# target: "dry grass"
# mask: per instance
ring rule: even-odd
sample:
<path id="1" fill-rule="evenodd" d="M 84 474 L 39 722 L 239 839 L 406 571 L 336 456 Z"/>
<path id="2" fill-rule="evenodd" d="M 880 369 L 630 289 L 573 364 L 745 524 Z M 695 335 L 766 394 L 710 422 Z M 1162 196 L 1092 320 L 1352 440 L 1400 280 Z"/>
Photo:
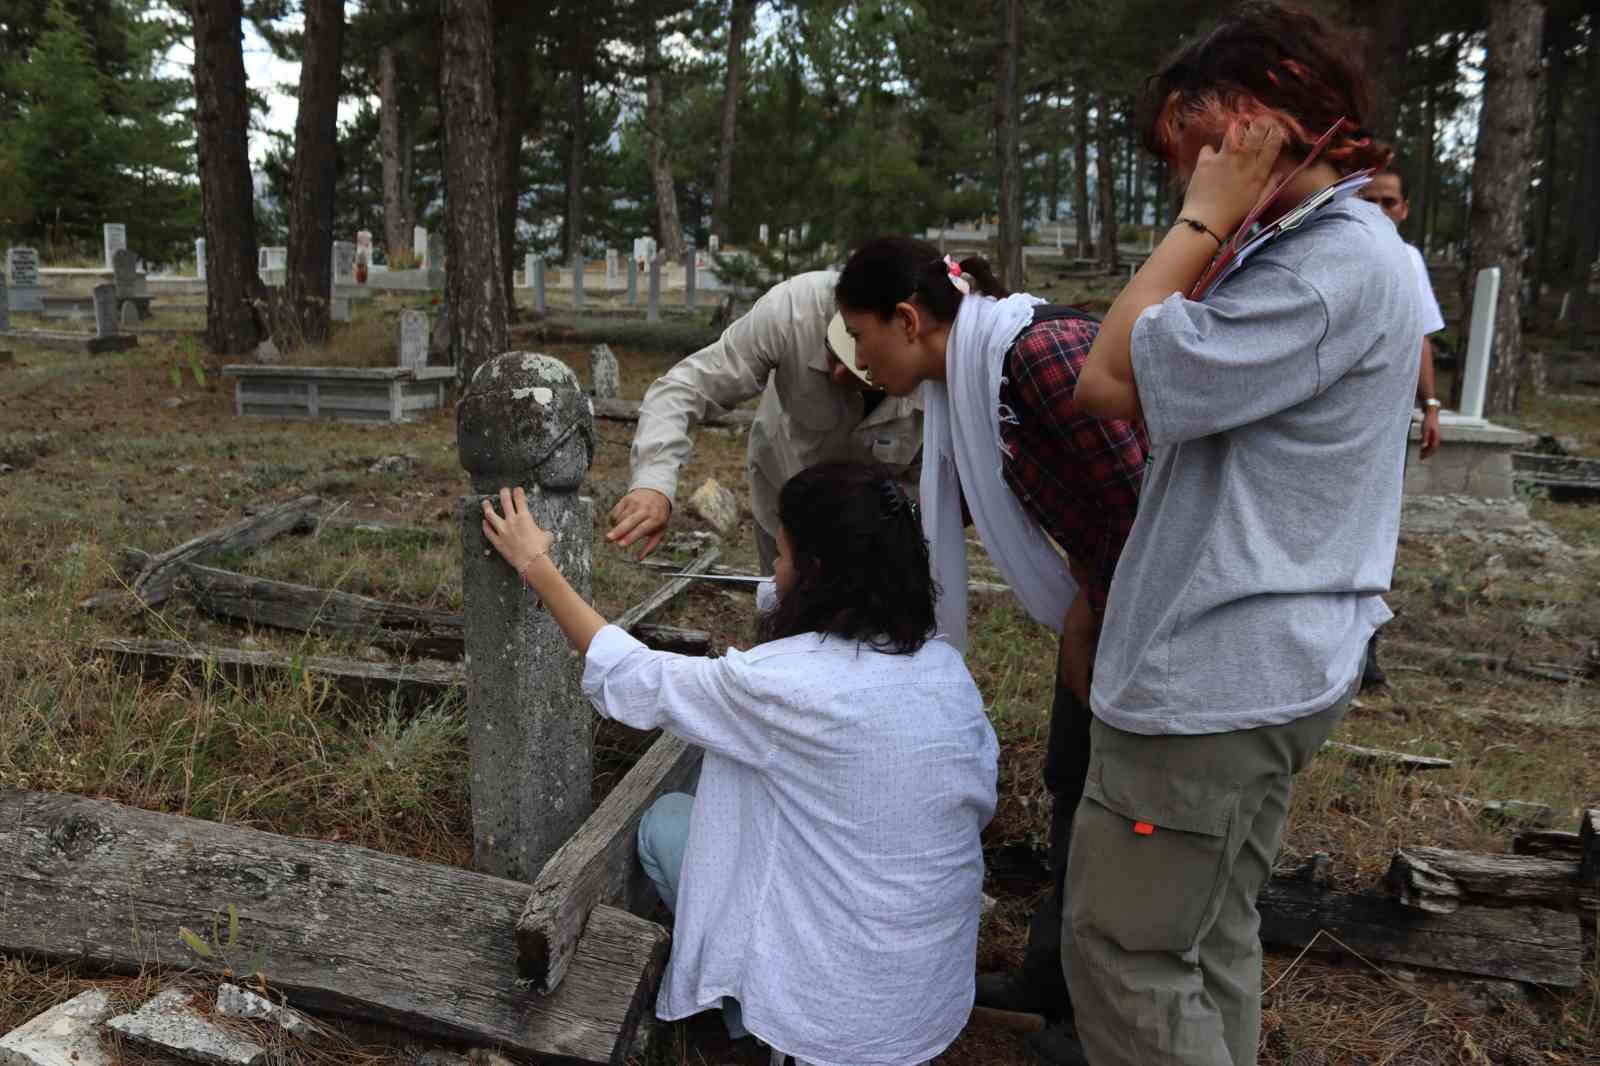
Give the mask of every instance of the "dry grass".
<path id="1" fill-rule="evenodd" d="M 251 642 L 299 654 L 373 655 L 371 649 L 339 640 L 239 628 L 202 617 L 181 596 L 154 612 L 76 610 L 79 599 L 113 582 L 123 545 L 155 552 L 239 517 L 244 506 L 316 492 L 347 516 L 423 526 L 438 537 L 377 537 L 328 527 L 317 539 L 295 536 L 222 564 L 277 578 L 438 608 L 460 607 L 456 501 L 469 488 L 456 463 L 450 411 L 399 427 L 235 420 L 227 386 L 209 366 L 204 387 L 187 374 L 175 389 L 169 372 L 181 341 L 93 359 L 18 348 L 16 366 L 0 370 L 0 462 L 18 468 L 0 481 L 0 737 L 0 785 L 101 795 L 151 809 L 369 846 L 433 861 L 466 864 L 471 846 L 460 708 L 448 702 L 406 717 L 387 707 L 357 706 L 296 676 L 242 690 L 220 682 L 146 684 L 86 659 L 81 648 L 95 636 L 148 635 L 224 644 Z M 1521 798 L 1551 804 L 1565 826 L 1580 806 L 1600 804 L 1600 685 L 1562 686 L 1411 657 L 1392 647 L 1384 654 L 1392 689 L 1361 700 L 1337 735 L 1350 742 L 1454 758 L 1455 768 L 1412 778 L 1352 769 L 1339 757 L 1322 756 L 1300 780 L 1282 864 L 1327 850 L 1344 885 L 1370 889 L 1400 842 L 1501 850 L 1510 831 L 1479 820 L 1470 798 Z M 1269 958 L 1265 1063 L 1600 1062 L 1600 985 L 1478 1009 L 1470 988 L 1353 961 L 1339 967 L 1314 956 Z M 1534 512 L 1563 538 L 1406 537 L 1400 548 L 1389 639 L 1579 664 L 1600 633 L 1600 510 L 1535 500 Z M 1020 959 L 1049 812 L 1040 778 L 1055 651 L 1048 635 L 1002 598 L 975 607 L 971 664 L 1003 743 L 999 810 L 986 835 L 999 905 L 982 930 L 980 966 L 1003 967 Z M 96 982 L 135 1002 L 154 978 L 115 978 L 0 959 L 0 1032 Z M 647 1061 L 656 1065 L 761 1061 L 750 1047 L 730 1047 L 713 1017 L 665 1027 Z M 709 628 L 725 643 L 748 643 L 749 595 L 700 585 L 660 620 Z M 322 358 L 388 363 L 400 301 L 384 296 L 362 305 Z M 587 493 L 596 503 L 596 529 L 626 484 L 630 426 L 603 422 Z M 710 475 L 742 491 L 744 441 L 739 433 L 701 432 L 682 481 L 686 492 Z M 595 594 L 606 614 L 637 601 L 660 580 L 602 545 L 596 549 Z M 940 1062 L 989 1066 L 1030 1062 L 1016 1036 L 975 1023 Z M 410 1060 L 403 1036 L 345 1029 L 351 1039 L 315 1061 L 335 1066 Z M 1527 416 L 1591 444 L 1600 439 L 1600 407 L 1535 400 Z M 648 738 L 608 727 L 596 730 L 598 795 L 635 756 Z M 614 346 L 622 360 L 624 395 L 635 398 L 678 354 Z M 1054 299 L 1108 299 L 1119 281 L 1067 279 L 1041 287 Z M 749 518 L 724 551 L 731 565 L 754 565 Z M 539 344 L 585 373 L 589 344 Z M 374 460 L 398 453 L 416 458 L 409 473 L 371 473 Z"/>

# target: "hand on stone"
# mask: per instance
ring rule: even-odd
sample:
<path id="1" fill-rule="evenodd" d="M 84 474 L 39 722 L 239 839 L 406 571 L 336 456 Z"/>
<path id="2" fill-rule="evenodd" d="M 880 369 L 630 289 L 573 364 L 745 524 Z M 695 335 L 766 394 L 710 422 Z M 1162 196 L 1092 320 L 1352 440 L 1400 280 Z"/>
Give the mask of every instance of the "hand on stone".
<path id="1" fill-rule="evenodd" d="M 483 529 L 485 536 L 505 560 L 521 575 L 536 560 L 547 555 L 555 542 L 555 537 L 536 523 L 528 509 L 526 495 L 521 486 L 513 490 L 502 486 L 499 492 L 502 513 L 497 513 L 491 500 L 483 500 Z"/>
<path id="2" fill-rule="evenodd" d="M 665 535 L 673 506 L 665 495 L 658 491 L 646 488 L 631 490 L 618 501 L 609 514 L 612 527 L 606 536 L 607 541 L 626 549 L 641 538 L 645 539 L 637 558 L 643 559 L 653 552 Z"/>

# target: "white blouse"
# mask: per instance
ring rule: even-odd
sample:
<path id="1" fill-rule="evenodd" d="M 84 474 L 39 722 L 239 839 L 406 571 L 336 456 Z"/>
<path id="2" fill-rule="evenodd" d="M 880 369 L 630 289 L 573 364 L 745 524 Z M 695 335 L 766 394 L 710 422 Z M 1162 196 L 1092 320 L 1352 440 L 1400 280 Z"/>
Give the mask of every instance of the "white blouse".
<path id="1" fill-rule="evenodd" d="M 745 1026 L 772 1047 L 818 1066 L 904 1066 L 934 1058 L 960 1034 L 972 1008 L 983 865 L 979 836 L 995 808 L 998 744 L 961 654 L 937 639 L 906 657 L 879 653 L 840 638 L 808 633 L 710 659 L 654 651 L 609 625 L 593 639 L 584 669 L 583 688 L 599 712 L 639 729 L 661 727 L 705 749 L 680 885 L 671 957 L 656 1006 L 659 1018 L 672 1021 L 717 1006 L 725 995 L 740 1001 Z"/>

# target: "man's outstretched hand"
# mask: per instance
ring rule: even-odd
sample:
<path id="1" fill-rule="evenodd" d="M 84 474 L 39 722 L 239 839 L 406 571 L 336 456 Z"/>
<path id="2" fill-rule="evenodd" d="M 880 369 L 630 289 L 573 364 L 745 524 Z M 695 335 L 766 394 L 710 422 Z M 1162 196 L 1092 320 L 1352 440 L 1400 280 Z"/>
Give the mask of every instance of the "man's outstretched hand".
<path id="1" fill-rule="evenodd" d="M 606 536 L 607 541 L 625 549 L 644 540 L 637 557 L 643 559 L 653 552 L 665 535 L 673 506 L 664 494 L 652 489 L 641 488 L 630 491 L 615 504 L 608 516 L 612 526 Z"/>

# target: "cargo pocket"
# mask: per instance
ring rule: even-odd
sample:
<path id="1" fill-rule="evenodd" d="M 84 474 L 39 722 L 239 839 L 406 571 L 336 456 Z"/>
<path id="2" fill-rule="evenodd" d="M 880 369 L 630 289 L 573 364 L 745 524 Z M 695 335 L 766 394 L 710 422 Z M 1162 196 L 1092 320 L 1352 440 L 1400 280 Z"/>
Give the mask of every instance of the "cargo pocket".
<path id="1" fill-rule="evenodd" d="M 1220 905 L 1220 894 L 1230 881 L 1230 838 L 1237 819 L 1238 789 L 1229 785 L 1167 779 L 1137 780 L 1137 774 L 1119 774 L 1107 785 L 1102 759 L 1094 758 L 1074 826 L 1071 885 L 1074 929 L 1113 941 L 1125 951 L 1185 952 L 1195 947 Z"/>

